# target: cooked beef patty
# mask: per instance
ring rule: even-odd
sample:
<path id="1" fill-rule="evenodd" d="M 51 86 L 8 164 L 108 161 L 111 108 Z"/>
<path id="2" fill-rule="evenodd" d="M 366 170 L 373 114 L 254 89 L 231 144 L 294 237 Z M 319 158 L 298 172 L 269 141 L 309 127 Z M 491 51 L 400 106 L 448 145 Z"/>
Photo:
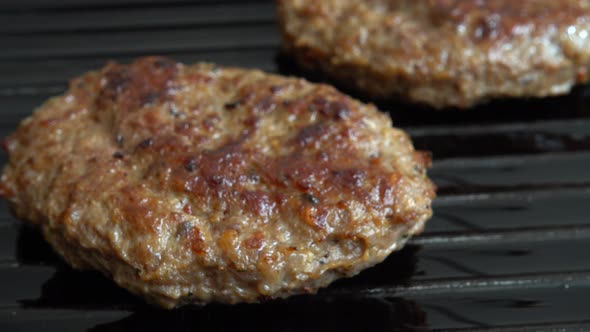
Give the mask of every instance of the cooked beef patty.
<path id="1" fill-rule="evenodd" d="M 383 260 L 389 253 L 402 247 L 409 236 L 421 231 L 430 214 L 434 188 L 424 172 L 430 161 L 427 154 L 415 151 L 406 133 L 392 127 L 388 116 L 329 87 L 252 70 L 216 67 L 209 64 L 183 65 L 164 58 L 147 57 L 126 65 L 114 63 L 73 80 L 67 93 L 47 101 L 4 142 L 11 159 L 3 172 L 0 189 L 18 216 L 39 227 L 52 246 L 75 268 L 99 270 L 123 287 L 161 306 L 170 307 L 186 303 L 225 302 L 247 302 L 312 292 L 340 277 L 350 276 Z"/>
<path id="2" fill-rule="evenodd" d="M 413 102 L 424 103 L 439 108 L 451 106 L 467 107 L 492 98 L 517 97 L 540 97 L 568 93 L 575 84 L 587 81 L 590 62 L 590 1 L 586 0 L 391 0 L 325 0 L 319 1 L 297 0 L 279 0 L 279 17 L 283 34 L 284 47 L 304 69 L 321 73 L 345 86 L 351 87 L 373 98 L 384 99 L 400 97 Z"/>

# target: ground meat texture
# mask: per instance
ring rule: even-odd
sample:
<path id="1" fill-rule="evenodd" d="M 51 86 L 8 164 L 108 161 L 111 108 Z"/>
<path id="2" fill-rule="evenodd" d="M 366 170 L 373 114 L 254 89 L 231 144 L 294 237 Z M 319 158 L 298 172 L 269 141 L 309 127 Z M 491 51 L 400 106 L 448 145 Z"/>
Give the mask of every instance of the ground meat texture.
<path id="1" fill-rule="evenodd" d="M 208 64 L 183 65 L 161 57 L 140 58 L 128 65 L 114 63 L 73 80 L 67 93 L 50 99 L 25 120 L 4 143 L 10 157 L 1 179 L 0 192 L 10 201 L 16 214 L 41 229 L 48 242 L 75 268 L 99 270 L 120 285 L 156 304 L 169 308 L 188 303 L 224 302 L 228 303 L 247 302 L 312 292 L 338 278 L 352 275 L 383 260 L 391 251 L 400 249 L 409 236 L 420 231 L 431 214 L 434 187 L 424 173 L 430 162 L 429 155 L 414 150 L 406 133 L 392 127 L 388 116 L 329 87 L 252 70 L 216 67 Z"/>
<path id="2" fill-rule="evenodd" d="M 381 99 L 402 98 L 408 101 L 427 104 L 437 108 L 450 107 L 464 108 L 494 98 L 517 97 L 540 97 L 568 93 L 575 84 L 587 81 L 590 62 L 590 0 L 584 0 L 422 0 L 327 0 L 317 1 L 295 0 L 278 0 L 278 12 L 285 50 L 303 68 L 309 71 L 319 72 L 346 87 L 355 89 L 370 97 Z"/>

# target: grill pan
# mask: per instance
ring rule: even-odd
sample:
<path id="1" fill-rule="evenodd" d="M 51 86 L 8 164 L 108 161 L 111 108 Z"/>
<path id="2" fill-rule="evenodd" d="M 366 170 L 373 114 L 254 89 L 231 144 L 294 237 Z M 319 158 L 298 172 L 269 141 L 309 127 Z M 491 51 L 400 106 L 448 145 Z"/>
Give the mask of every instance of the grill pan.
<path id="1" fill-rule="evenodd" d="M 437 111 L 393 103 L 377 105 L 391 114 L 395 125 L 408 131 L 418 149 L 432 150 L 435 162 L 429 174 L 439 187 L 439 196 L 434 204 L 435 215 L 423 233 L 383 263 L 350 279 L 342 280 L 312 296 L 302 296 L 255 305 L 189 307 L 167 312 L 147 305 L 97 273 L 70 270 L 36 232 L 12 217 L 4 201 L 0 206 L 0 331 L 119 331 L 140 330 L 209 331 L 242 330 L 277 331 L 356 330 L 379 331 L 403 330 L 486 331 L 580 331 L 590 329 L 590 132 L 590 87 L 582 86 L 568 96 L 538 100 L 497 101 L 470 111 Z M 0 5 L 0 136 L 5 136 L 43 100 L 64 90 L 68 79 L 113 59 L 125 62 L 137 56 L 149 54 L 165 55 L 184 62 L 208 61 L 224 65 L 258 68 L 272 72 L 303 75 L 279 50 L 273 2 L 260 0 L 190 1 L 140 0 L 56 0 L 24 0 Z"/>

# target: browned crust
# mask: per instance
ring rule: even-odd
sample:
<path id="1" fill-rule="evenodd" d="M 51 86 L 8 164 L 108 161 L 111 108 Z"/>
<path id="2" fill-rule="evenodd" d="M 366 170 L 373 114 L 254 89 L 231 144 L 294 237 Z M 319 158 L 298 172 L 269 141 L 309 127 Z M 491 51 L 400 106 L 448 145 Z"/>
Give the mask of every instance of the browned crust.
<path id="1" fill-rule="evenodd" d="M 95 268 L 111 276 L 117 283 L 168 308 L 181 303 L 217 301 L 232 303 L 313 291 L 337 277 L 352 274 L 383 259 L 393 250 L 401 247 L 409 235 L 419 232 L 430 215 L 434 189 L 424 170 L 430 165 L 429 155 L 414 150 L 406 133 L 391 127 L 391 120 L 372 106 L 359 103 L 328 86 L 252 71 L 201 64 L 186 66 L 164 58 L 147 57 L 126 65 L 113 63 L 72 81 L 67 92 L 46 102 L 5 141 L 11 159 L 2 176 L 1 192 L 13 205 L 17 214 L 42 228 L 47 239 L 75 267 Z"/>
<path id="2" fill-rule="evenodd" d="M 467 107 L 491 98 L 524 96 L 537 97 L 567 93 L 573 85 L 587 81 L 590 62 L 590 2 L 586 0 L 553 1 L 549 0 L 497 1 L 461 0 L 395 1 L 377 0 L 365 1 L 343 0 L 312 1 L 294 0 L 279 0 L 278 13 L 285 49 L 305 69 L 322 73 L 346 86 L 356 89 L 375 98 L 388 98 L 400 96 L 411 101 L 429 104 L 435 107 Z"/>

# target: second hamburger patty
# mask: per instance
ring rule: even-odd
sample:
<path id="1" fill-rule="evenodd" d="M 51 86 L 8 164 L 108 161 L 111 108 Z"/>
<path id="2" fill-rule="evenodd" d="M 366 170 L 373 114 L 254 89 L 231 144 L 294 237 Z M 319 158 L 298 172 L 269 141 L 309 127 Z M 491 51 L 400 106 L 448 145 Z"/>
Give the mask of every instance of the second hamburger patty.
<path id="1" fill-rule="evenodd" d="M 575 84 L 587 81 L 590 62 L 590 1 L 586 0 L 423 0 L 326 0 L 318 1 L 296 0 L 279 0 L 279 13 L 285 48 L 304 69 L 322 72 L 329 77 L 375 98 L 401 97 L 414 102 L 425 103 L 438 108 L 450 106 L 467 107 L 490 98 L 509 97 L 540 97 L 567 93 Z"/>
<path id="2" fill-rule="evenodd" d="M 1 193 L 10 201 L 17 215 L 39 227 L 48 241 L 73 267 L 97 269 L 134 293 L 166 307 L 195 302 L 249 302 L 313 291 L 339 277 L 352 275 L 383 260 L 391 251 L 400 249 L 410 236 L 420 231 L 431 214 L 434 187 L 425 175 L 430 157 L 414 150 L 406 133 L 392 127 L 388 116 L 329 87 L 257 71 L 201 65 L 186 66 L 163 58 L 141 58 L 129 65 L 111 64 L 73 80 L 67 92 L 44 103 L 4 144 L 11 158 L 1 178 Z"/>

